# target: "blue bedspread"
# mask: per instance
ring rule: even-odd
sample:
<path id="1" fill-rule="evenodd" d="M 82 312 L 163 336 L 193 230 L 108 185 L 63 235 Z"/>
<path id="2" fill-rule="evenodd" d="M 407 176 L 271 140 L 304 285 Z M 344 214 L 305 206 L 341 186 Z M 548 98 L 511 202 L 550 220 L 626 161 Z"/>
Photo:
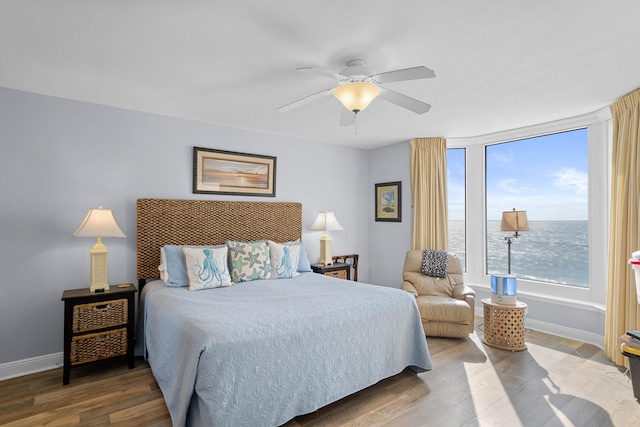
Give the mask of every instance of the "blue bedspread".
<path id="1" fill-rule="evenodd" d="M 432 365 L 418 311 L 413 295 L 397 289 L 345 281 L 314 273 L 305 273 L 293 279 L 244 282 L 231 287 L 197 291 L 166 287 L 160 281 L 147 284 L 143 292 L 144 330 L 149 363 L 165 398 L 174 425 L 221 426 L 280 426 L 297 415 L 308 413 L 402 371 L 408 365 L 418 372 L 431 369 Z"/>

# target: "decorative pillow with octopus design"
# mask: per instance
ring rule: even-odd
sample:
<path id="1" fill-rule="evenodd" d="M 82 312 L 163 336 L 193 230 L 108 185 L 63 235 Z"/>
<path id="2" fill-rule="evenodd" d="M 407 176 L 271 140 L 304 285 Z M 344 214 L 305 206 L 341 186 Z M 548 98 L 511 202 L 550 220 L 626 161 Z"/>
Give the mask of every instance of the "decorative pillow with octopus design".
<path id="1" fill-rule="evenodd" d="M 188 290 L 198 290 L 221 287 L 225 287 L 233 285 L 229 271 L 227 261 L 228 248 L 225 246 L 220 247 L 183 247 L 182 251 L 184 255 L 186 271 L 188 278 Z"/>
<path id="2" fill-rule="evenodd" d="M 227 241 L 227 245 L 229 253 L 229 262 L 231 273 L 231 278 L 233 282 L 239 282 L 264 279 L 269 279 L 271 275 L 271 268 L 269 248 L 266 240 L 247 242 Z"/>
<path id="3" fill-rule="evenodd" d="M 184 247 L 199 248 L 211 247 L 214 248 L 226 248 L 226 245 L 208 246 L 192 246 L 170 245 L 166 245 L 161 248 L 161 263 L 159 267 L 160 275 L 161 280 L 169 287 L 189 287 L 189 278 L 187 274 L 184 254 L 182 250 Z"/>
<path id="4" fill-rule="evenodd" d="M 301 251 L 302 242 L 296 242 L 281 244 L 272 241 L 268 241 L 271 264 L 271 279 L 291 278 L 299 275 L 298 270 L 299 259 Z"/>

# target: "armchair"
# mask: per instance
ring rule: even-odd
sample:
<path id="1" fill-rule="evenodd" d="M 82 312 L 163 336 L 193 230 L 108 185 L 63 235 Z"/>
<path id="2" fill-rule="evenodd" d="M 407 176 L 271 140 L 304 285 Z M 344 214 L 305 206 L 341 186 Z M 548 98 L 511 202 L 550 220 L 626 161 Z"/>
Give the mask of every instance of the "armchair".
<path id="1" fill-rule="evenodd" d="M 459 258 L 454 254 L 448 253 L 446 277 L 442 278 L 431 277 L 422 273 L 423 250 L 412 250 L 407 252 L 403 269 L 403 282 L 401 288 L 415 296 L 426 336 L 465 337 L 474 332 L 475 291 L 463 283 L 463 271 Z"/>

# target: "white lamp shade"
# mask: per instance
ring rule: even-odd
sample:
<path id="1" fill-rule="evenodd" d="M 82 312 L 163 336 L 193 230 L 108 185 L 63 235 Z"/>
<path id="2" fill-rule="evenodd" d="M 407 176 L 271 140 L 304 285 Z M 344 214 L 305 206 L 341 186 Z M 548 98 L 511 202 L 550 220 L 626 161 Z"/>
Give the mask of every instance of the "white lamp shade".
<path id="1" fill-rule="evenodd" d="M 84 219 L 73 234 L 73 236 L 82 237 L 126 237 L 116 222 L 112 212 L 110 209 L 97 208 L 91 208 Z"/>
<path id="2" fill-rule="evenodd" d="M 516 211 L 515 209 L 511 211 L 507 211 L 503 212 L 500 231 L 510 231 L 515 232 L 526 231 L 530 231 L 530 229 L 527 218 L 526 211 Z"/>
<path id="3" fill-rule="evenodd" d="M 379 93 L 379 89 L 375 84 L 367 82 L 353 82 L 340 85 L 334 91 L 334 95 L 349 111 L 358 112 L 367 108 L 371 101 L 377 97 Z"/>
<path id="4" fill-rule="evenodd" d="M 320 212 L 313 223 L 310 228 L 312 230 L 321 230 L 326 231 L 343 230 L 343 228 L 338 221 L 335 216 L 333 212 Z"/>

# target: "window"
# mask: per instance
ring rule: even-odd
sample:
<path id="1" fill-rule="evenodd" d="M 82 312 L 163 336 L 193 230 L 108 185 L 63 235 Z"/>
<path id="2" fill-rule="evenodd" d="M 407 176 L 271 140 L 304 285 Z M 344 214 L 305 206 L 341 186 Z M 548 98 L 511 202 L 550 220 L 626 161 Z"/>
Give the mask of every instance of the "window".
<path id="1" fill-rule="evenodd" d="M 491 238 L 491 223 L 497 231 L 502 212 L 511 209 L 525 210 L 532 230 L 513 240 L 511 270 L 518 276 L 517 286 L 518 296 L 582 308 L 602 314 L 606 300 L 609 229 L 610 179 L 609 166 L 612 161 L 612 124 L 609 108 L 557 121 L 472 137 L 447 138 L 448 155 L 456 156 L 451 149 L 463 148 L 465 163 L 465 282 L 480 289 L 490 289 L 490 272 L 507 273 L 507 244 L 504 238 L 512 233 L 496 231 Z M 544 232 L 543 222 L 562 227 L 563 231 L 552 239 Z M 564 193 L 540 191 L 544 185 L 555 184 L 555 190 L 563 189 Z M 580 253 L 565 249 L 567 245 L 583 248 Z M 534 249 L 544 246 L 545 250 L 534 255 Z M 508 163 L 504 161 L 509 153 L 514 156 Z M 452 221 L 456 209 L 450 208 Z M 540 242 L 535 235 L 543 236 Z M 527 183 L 528 187 L 517 185 Z"/>
<path id="2" fill-rule="evenodd" d="M 500 230 L 500 221 L 503 211 L 515 209 L 526 211 L 531 230 L 521 233 L 519 238 L 512 238 L 511 253 L 511 273 L 522 279 L 589 288 L 588 187 L 588 129 L 574 130 L 486 146 L 485 161 L 486 183 L 486 274 L 506 274 L 508 245 L 505 238 L 514 234 Z"/>
<path id="3" fill-rule="evenodd" d="M 458 255 L 465 270 L 466 270 L 465 256 L 466 252 L 465 213 L 465 158 L 466 150 L 463 148 L 447 149 L 447 180 L 448 202 L 448 250 Z"/>

